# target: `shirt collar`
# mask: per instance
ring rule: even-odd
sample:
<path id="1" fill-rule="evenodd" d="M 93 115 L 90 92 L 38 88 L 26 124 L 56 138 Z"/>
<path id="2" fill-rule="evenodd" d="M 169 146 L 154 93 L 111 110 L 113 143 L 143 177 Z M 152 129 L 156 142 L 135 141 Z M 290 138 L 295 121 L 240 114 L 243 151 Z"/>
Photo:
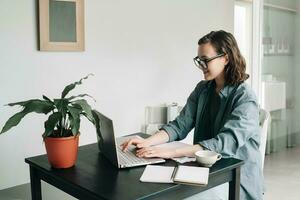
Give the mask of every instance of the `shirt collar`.
<path id="1" fill-rule="evenodd" d="M 236 86 L 230 85 L 225 85 L 223 89 L 220 92 L 220 96 L 226 98 L 229 96 L 235 87 Z M 215 89 L 215 81 L 213 80 L 211 81 L 209 81 L 207 87 L 208 87 L 208 91 L 209 90 Z"/>
<path id="2" fill-rule="evenodd" d="M 225 85 L 225 86 L 220 92 L 221 95 L 223 95 L 223 97 L 227 98 L 232 92 L 235 87 L 236 86 L 230 85 Z"/>

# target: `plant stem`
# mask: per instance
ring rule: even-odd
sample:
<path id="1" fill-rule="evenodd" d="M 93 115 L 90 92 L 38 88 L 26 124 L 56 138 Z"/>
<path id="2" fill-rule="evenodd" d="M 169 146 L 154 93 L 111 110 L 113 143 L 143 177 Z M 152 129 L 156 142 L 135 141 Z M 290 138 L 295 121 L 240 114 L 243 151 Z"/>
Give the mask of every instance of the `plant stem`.
<path id="1" fill-rule="evenodd" d="M 63 133 L 63 124 L 64 116 L 61 121 L 61 128 L 60 137 L 62 137 Z"/>
<path id="2" fill-rule="evenodd" d="M 65 124 L 64 124 L 66 131 L 68 128 L 68 118 L 67 120 L 68 116 L 66 114 L 65 120 Z"/>

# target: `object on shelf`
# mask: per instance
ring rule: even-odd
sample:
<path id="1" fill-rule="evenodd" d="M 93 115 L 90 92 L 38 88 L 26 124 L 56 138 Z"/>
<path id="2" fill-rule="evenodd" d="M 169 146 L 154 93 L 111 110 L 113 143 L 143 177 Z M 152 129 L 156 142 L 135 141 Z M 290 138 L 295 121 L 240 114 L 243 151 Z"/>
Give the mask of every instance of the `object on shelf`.
<path id="1" fill-rule="evenodd" d="M 170 104 L 164 104 L 160 106 L 147 106 L 145 112 L 145 132 L 148 134 L 152 134 L 156 132 L 158 130 L 165 124 L 175 119 L 179 114 L 182 109 L 182 106 L 179 106 L 178 103 L 172 103 Z"/>
<path id="2" fill-rule="evenodd" d="M 167 106 L 167 120 L 168 124 L 169 122 L 174 120 L 179 114 L 182 108 L 180 105 L 179 107 L 177 103 L 173 103 Z"/>
<path id="3" fill-rule="evenodd" d="M 159 129 L 165 124 L 154 123 L 156 124 L 147 124 L 146 127 L 146 132 L 145 130 L 146 134 L 152 135 L 156 133 L 158 130 L 159 132 Z"/>
<path id="4" fill-rule="evenodd" d="M 273 111 L 283 109 L 287 108 L 286 107 L 286 83 L 282 81 L 274 81 L 274 79 L 271 81 L 262 81 L 262 108 L 263 108 L 268 111 Z"/>
<path id="5" fill-rule="evenodd" d="M 272 44 L 272 38 L 270 37 L 263 37 L 262 41 L 263 45 L 264 54 L 269 54 L 270 45 Z"/>

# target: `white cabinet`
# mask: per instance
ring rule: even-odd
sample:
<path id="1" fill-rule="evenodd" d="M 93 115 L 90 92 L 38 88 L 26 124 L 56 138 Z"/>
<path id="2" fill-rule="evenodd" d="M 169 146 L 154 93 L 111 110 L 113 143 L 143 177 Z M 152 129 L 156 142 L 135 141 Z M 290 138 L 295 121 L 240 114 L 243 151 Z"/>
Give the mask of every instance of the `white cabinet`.
<path id="1" fill-rule="evenodd" d="M 262 108 L 263 108 L 269 112 L 287 108 L 286 107 L 286 84 L 285 82 L 273 81 L 263 81 L 262 84 Z"/>

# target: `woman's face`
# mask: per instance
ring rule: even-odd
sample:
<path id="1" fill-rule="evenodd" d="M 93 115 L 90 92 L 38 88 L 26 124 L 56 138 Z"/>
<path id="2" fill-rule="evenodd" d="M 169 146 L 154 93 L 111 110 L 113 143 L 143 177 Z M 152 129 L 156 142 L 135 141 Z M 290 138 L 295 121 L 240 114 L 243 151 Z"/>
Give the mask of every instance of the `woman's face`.
<path id="1" fill-rule="evenodd" d="M 224 70 L 225 66 L 228 62 L 227 56 L 226 55 L 214 59 L 208 62 L 207 63 L 207 69 L 202 69 L 204 76 L 205 80 L 212 80 L 217 78 L 221 78 L 224 79 L 225 75 Z M 198 57 L 203 60 L 206 60 L 210 58 L 214 57 L 218 55 L 211 43 L 207 43 L 199 45 L 198 50 Z"/>

